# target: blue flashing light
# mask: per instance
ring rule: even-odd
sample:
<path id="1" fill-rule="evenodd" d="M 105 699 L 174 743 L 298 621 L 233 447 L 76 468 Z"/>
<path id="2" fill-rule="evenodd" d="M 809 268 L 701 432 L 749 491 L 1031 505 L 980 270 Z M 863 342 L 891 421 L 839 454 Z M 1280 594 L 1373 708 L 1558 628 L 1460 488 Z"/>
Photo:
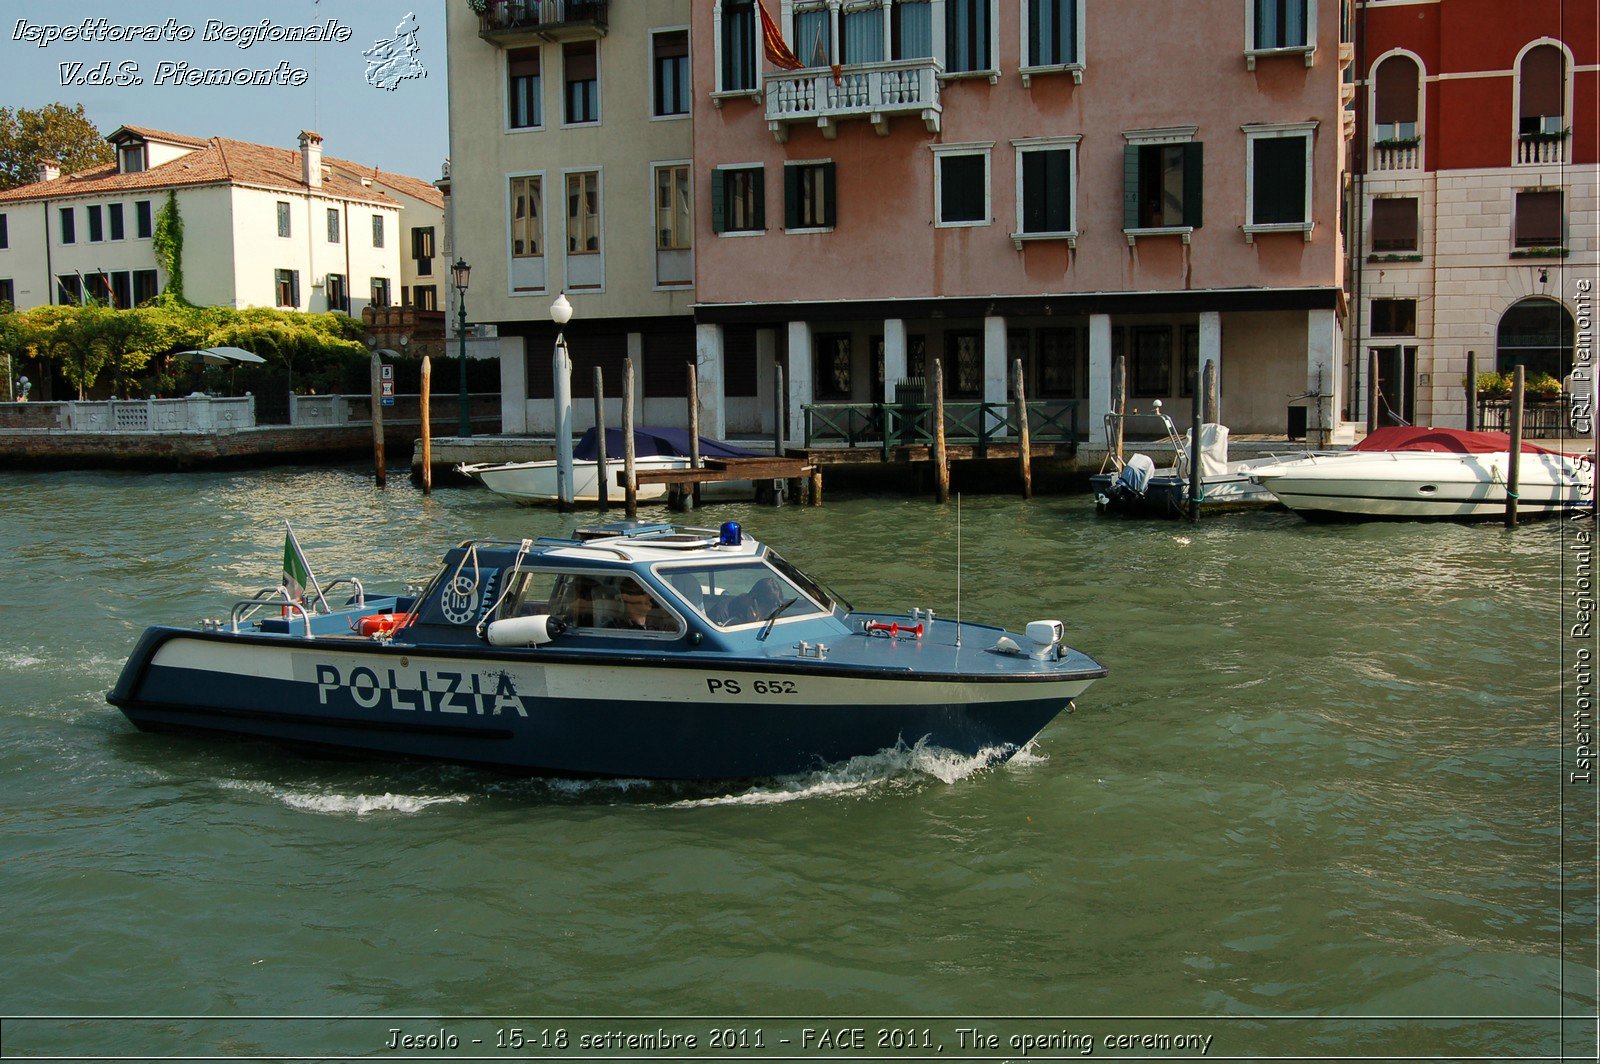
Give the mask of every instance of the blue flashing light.
<path id="1" fill-rule="evenodd" d="M 739 546 L 742 542 L 742 530 L 740 524 L 735 521 L 728 521 L 721 524 L 719 545 L 728 546 Z"/>

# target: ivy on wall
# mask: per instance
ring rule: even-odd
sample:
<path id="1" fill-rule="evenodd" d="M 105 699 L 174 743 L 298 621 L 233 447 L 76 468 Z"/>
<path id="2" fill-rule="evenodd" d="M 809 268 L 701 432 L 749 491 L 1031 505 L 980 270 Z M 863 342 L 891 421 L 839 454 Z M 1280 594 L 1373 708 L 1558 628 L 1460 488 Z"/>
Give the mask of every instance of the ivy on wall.
<path id="1" fill-rule="evenodd" d="M 166 270 L 168 277 L 166 293 L 173 301 L 186 304 L 183 289 L 182 259 L 183 255 L 183 226 L 176 199 L 175 191 L 169 190 L 167 200 L 157 213 L 153 234 L 153 248 L 159 264 Z"/>

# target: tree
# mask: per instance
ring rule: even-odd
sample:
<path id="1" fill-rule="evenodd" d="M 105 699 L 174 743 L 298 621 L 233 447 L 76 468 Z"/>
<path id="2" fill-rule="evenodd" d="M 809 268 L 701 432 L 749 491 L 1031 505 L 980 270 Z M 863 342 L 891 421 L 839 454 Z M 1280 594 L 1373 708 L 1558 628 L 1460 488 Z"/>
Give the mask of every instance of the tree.
<path id="1" fill-rule="evenodd" d="M 115 161 L 115 152 L 89 120 L 81 103 L 72 108 L 62 102 L 35 109 L 0 107 L 0 191 L 31 183 L 37 179 L 37 165 L 42 158 L 58 162 L 64 174 Z"/>
<path id="2" fill-rule="evenodd" d="M 94 385 L 106 363 L 106 350 L 101 337 L 101 329 L 108 316 L 120 313 L 92 303 L 81 306 L 61 305 L 45 305 L 31 309 L 22 315 L 25 324 L 34 330 L 35 344 L 40 354 L 60 360 L 63 374 L 77 389 L 79 400 L 86 398 L 87 390 Z"/>

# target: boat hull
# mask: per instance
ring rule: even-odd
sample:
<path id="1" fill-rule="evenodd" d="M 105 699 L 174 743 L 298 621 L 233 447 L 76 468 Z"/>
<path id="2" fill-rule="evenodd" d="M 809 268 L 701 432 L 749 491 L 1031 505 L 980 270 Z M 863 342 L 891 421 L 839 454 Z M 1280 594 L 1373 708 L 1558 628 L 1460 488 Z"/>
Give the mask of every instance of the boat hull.
<path id="1" fill-rule="evenodd" d="M 1480 520 L 1505 516 L 1507 455 L 1503 453 L 1471 454 L 1373 452 L 1288 463 L 1257 474 L 1284 505 L 1313 520 L 1392 519 Z M 1581 463 L 1560 455 L 1525 453 L 1519 465 L 1518 512 L 1523 518 L 1550 516 L 1593 505 L 1593 489 Z"/>
<path id="2" fill-rule="evenodd" d="M 462 472 L 478 480 L 495 493 L 523 505 L 554 505 L 558 504 L 556 463 L 551 461 L 461 467 Z M 592 461 L 573 461 L 574 502 L 597 503 L 599 498 L 599 463 Z M 755 488 L 748 480 L 706 483 L 702 490 L 704 495 L 721 500 L 753 498 Z M 650 456 L 637 459 L 635 465 L 637 472 L 683 470 L 690 468 L 689 458 L 671 456 Z M 608 494 L 612 500 L 621 499 L 624 489 L 618 486 L 618 477 L 625 469 L 623 460 L 607 460 Z M 637 501 L 645 503 L 666 501 L 667 486 L 662 484 L 639 484 L 637 492 Z"/>
<path id="3" fill-rule="evenodd" d="M 1096 474 L 1090 478 L 1091 489 L 1096 493 L 1098 508 L 1108 513 L 1168 517 L 1187 514 L 1189 485 L 1187 480 L 1168 469 L 1158 472 L 1151 477 L 1142 496 L 1137 497 L 1111 490 L 1116 478 L 1110 473 Z M 1213 474 L 1203 478 L 1201 505 L 1205 511 L 1267 507 L 1279 502 L 1271 490 L 1250 480 L 1248 465 L 1241 463 L 1241 469 L 1224 474 Z"/>
<path id="4" fill-rule="evenodd" d="M 152 628 L 130 660 L 110 699 L 138 727 L 151 730 L 194 730 L 338 750 L 356 755 L 449 761 L 538 774 L 676 779 L 734 779 L 789 774 L 919 741 L 969 755 L 991 748 L 1005 756 L 1028 742 L 1100 674 L 1079 669 L 1012 679 L 919 677 L 884 669 L 798 667 L 794 662 L 677 660 L 647 657 L 594 661 L 515 652 L 451 651 L 366 643 L 236 636 Z"/>

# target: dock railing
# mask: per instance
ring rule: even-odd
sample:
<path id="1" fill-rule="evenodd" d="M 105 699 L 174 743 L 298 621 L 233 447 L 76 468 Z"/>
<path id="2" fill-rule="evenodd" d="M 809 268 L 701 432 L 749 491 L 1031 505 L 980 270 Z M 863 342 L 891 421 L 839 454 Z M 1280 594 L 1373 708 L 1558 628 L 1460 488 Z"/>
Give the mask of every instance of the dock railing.
<path id="1" fill-rule="evenodd" d="M 805 447 L 841 446 L 852 448 L 877 445 L 886 461 L 895 447 L 933 444 L 933 407 L 924 403 L 884 402 L 807 404 L 804 408 Z M 1020 438 L 1016 402 L 945 402 L 945 442 L 975 446 L 977 457 L 983 457 L 991 443 L 1016 444 Z M 1031 443 L 1073 443 L 1079 438 L 1079 400 L 1046 400 L 1026 403 Z"/>
<path id="2" fill-rule="evenodd" d="M 1524 406 L 1523 433 L 1526 438 L 1551 438 L 1576 434 L 1571 426 L 1570 397 L 1564 396 L 1556 399 L 1526 400 Z M 1479 399 L 1477 428 L 1484 431 L 1508 432 L 1510 411 L 1510 399 Z"/>

